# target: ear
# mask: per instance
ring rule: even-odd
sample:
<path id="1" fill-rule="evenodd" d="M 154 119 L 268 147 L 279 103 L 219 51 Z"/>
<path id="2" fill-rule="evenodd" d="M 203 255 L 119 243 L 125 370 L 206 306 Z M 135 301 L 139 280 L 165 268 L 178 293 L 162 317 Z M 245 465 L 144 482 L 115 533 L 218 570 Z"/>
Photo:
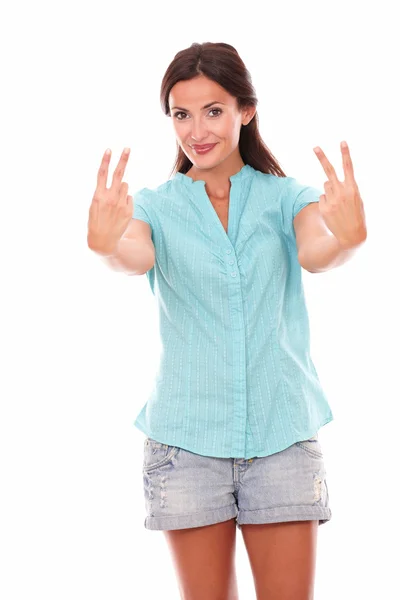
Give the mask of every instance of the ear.
<path id="1" fill-rule="evenodd" d="M 242 110 L 242 125 L 244 126 L 248 125 L 254 116 L 256 112 L 256 107 L 254 106 L 249 106 L 243 109 Z"/>

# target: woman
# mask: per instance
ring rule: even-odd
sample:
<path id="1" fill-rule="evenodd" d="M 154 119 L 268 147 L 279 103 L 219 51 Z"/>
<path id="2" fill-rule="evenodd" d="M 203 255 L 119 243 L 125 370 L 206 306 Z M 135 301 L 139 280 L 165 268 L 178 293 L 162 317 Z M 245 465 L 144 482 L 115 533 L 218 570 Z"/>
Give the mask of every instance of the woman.
<path id="1" fill-rule="evenodd" d="M 103 256 L 110 266 L 130 274 L 146 274 L 158 304 L 162 347 L 161 361 L 152 394 L 133 423 L 146 434 L 143 470 L 147 516 L 144 527 L 164 531 L 173 557 L 182 598 L 209 600 L 238 598 L 234 560 L 236 526 L 241 529 L 251 565 L 258 598 L 307 600 L 313 597 L 318 525 L 331 519 L 324 461 L 318 434 L 319 428 L 334 419 L 309 353 L 309 326 L 301 278 L 301 268 L 317 273 L 343 264 L 366 239 L 364 209 L 355 181 L 348 147 L 342 148 L 345 181 L 341 183 L 321 149 L 315 151 L 326 173 L 325 194 L 286 175 L 262 140 L 258 129 L 257 100 L 250 76 L 236 50 L 226 43 L 193 44 L 177 54 L 165 73 L 161 88 L 161 104 L 166 115 L 171 117 L 179 151 L 171 179 L 154 189 L 143 188 L 133 198 L 127 194 L 128 186 L 122 179 L 130 152 L 122 154 L 109 190 L 106 186 L 110 153 L 104 154 L 90 211 L 88 241 L 90 248 Z"/>

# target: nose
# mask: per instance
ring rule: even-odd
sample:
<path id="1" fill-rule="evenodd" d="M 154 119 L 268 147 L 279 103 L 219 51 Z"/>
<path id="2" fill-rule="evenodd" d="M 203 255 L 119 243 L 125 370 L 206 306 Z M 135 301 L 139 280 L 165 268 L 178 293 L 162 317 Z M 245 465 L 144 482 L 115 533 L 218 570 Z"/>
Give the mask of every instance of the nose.
<path id="1" fill-rule="evenodd" d="M 201 141 L 207 138 L 208 132 L 206 125 L 202 120 L 201 117 L 200 119 L 194 120 L 192 121 L 192 125 L 191 138 L 192 138 L 194 142 L 201 143 Z"/>

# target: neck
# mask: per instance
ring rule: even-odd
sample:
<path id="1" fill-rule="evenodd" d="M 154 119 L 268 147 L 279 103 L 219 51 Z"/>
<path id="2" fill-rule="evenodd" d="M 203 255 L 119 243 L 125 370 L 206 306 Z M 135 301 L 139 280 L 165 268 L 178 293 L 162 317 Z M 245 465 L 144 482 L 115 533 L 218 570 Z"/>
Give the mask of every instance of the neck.
<path id="1" fill-rule="evenodd" d="M 229 196 L 231 184 L 229 177 L 239 172 L 245 164 L 239 154 L 231 160 L 227 159 L 215 167 L 208 169 L 199 169 L 194 166 L 187 172 L 187 175 L 193 179 L 194 181 L 201 180 L 205 181 L 206 186 L 206 190 L 209 195 L 218 199 L 223 199 Z"/>

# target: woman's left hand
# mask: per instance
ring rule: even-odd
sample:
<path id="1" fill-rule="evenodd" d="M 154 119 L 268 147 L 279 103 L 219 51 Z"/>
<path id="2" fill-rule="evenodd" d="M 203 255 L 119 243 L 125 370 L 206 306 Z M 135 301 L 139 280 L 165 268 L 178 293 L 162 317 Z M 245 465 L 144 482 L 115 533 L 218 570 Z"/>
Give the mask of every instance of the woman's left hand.
<path id="1" fill-rule="evenodd" d="M 325 194 L 321 195 L 319 204 L 320 212 L 327 226 L 337 239 L 343 249 L 349 249 L 357 246 L 366 240 L 367 234 L 364 207 L 354 176 L 353 166 L 347 142 L 341 142 L 341 148 L 345 178 L 344 182 L 339 181 L 333 167 L 321 149 L 317 146 L 314 150 L 323 167 L 328 179 L 324 184 Z"/>

